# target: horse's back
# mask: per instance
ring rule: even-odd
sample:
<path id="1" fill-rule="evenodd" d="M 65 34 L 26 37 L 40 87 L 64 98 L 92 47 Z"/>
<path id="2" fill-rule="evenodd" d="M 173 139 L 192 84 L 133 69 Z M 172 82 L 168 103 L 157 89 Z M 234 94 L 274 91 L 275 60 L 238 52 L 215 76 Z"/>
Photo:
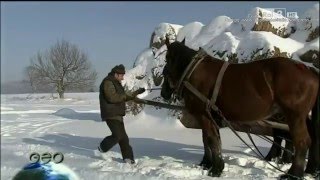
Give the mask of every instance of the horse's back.
<path id="1" fill-rule="evenodd" d="M 319 76 L 306 66 L 303 64 L 288 58 L 273 58 L 265 62 L 266 66 L 265 67 L 271 74 L 273 83 L 273 87 L 274 95 L 277 101 L 285 106 L 289 109 L 297 111 L 306 111 L 305 113 L 309 112 L 313 105 L 315 97 L 316 98 L 319 87 Z"/>
<path id="2" fill-rule="evenodd" d="M 272 58 L 265 60 L 265 64 L 264 68 L 270 70 L 268 71 L 272 72 L 275 80 L 283 78 L 290 83 L 290 81 L 296 82 L 291 84 L 294 84 L 301 83 L 307 86 L 307 85 L 311 86 L 316 85 L 314 86 L 318 85 L 319 77 L 314 71 L 302 63 L 288 58 L 279 57 L 277 58 Z"/>
<path id="3" fill-rule="evenodd" d="M 301 106 L 308 101 L 311 102 L 314 97 L 310 96 L 310 93 L 314 95 L 318 88 L 318 77 L 310 70 L 306 67 L 287 58 L 272 58 L 244 64 L 231 64 L 227 70 L 223 79 L 222 85 L 220 90 L 221 94 L 219 103 L 223 106 L 222 109 L 226 108 L 226 114 L 232 119 L 238 119 L 241 121 L 250 121 L 264 118 L 277 111 L 272 110 L 280 104 L 284 104 L 297 103 Z M 240 109 L 237 107 L 243 107 Z"/>

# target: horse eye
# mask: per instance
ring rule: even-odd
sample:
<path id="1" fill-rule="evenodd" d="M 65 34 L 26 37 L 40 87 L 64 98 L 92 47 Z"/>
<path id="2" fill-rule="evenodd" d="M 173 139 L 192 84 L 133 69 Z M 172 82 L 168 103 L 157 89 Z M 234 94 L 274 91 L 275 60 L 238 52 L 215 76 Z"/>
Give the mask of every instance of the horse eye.
<path id="1" fill-rule="evenodd" d="M 163 71 L 163 75 L 166 75 L 167 73 L 167 68 L 164 68 Z"/>

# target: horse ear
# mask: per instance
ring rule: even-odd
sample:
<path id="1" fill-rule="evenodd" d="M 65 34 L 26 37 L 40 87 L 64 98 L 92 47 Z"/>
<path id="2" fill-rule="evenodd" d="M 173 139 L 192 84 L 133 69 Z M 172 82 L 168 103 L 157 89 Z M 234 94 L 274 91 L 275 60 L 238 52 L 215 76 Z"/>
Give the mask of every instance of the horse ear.
<path id="1" fill-rule="evenodd" d="M 181 42 L 184 46 L 185 44 L 185 37 Z"/>
<path id="2" fill-rule="evenodd" d="M 165 43 L 167 47 L 170 45 L 169 39 L 170 38 L 166 37 Z"/>

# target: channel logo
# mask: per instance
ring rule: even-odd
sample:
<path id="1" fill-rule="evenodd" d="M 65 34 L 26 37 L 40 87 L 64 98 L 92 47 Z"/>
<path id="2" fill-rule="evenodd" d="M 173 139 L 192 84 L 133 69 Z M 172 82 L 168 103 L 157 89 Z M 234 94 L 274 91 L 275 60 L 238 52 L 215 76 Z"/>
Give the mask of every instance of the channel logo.
<path id="1" fill-rule="evenodd" d="M 267 11 L 263 13 L 263 16 L 269 18 L 275 17 L 279 17 L 279 15 L 284 16 L 282 17 L 293 18 L 298 18 L 298 13 L 296 12 L 287 12 L 286 8 L 263 8 L 267 10 Z"/>

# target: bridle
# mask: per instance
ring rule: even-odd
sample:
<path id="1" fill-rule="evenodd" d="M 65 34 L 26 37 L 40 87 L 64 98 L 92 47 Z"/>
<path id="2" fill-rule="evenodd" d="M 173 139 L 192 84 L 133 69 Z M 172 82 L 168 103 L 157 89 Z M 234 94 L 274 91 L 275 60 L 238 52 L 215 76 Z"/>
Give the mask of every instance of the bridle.
<path id="1" fill-rule="evenodd" d="M 184 71 L 178 82 L 178 83 L 175 84 L 173 88 L 174 89 L 173 93 L 180 97 L 182 96 L 182 91 L 184 87 L 184 81 L 188 81 L 191 76 L 193 72 L 196 68 L 204 59 L 207 55 L 205 51 L 201 49 L 200 50 L 194 57 L 193 57 L 191 61 L 188 65 L 186 69 Z M 168 76 L 167 79 L 169 84 L 172 83 L 172 81 L 171 83 Z"/>

